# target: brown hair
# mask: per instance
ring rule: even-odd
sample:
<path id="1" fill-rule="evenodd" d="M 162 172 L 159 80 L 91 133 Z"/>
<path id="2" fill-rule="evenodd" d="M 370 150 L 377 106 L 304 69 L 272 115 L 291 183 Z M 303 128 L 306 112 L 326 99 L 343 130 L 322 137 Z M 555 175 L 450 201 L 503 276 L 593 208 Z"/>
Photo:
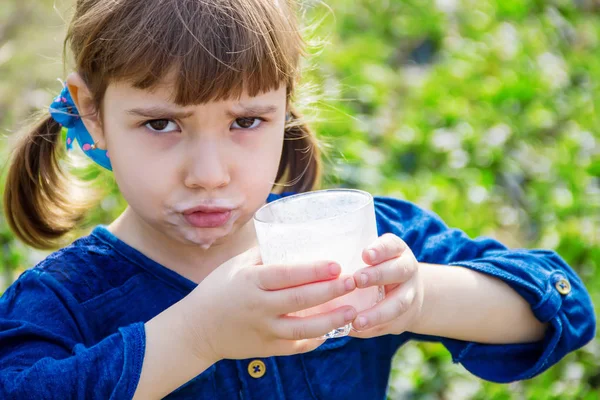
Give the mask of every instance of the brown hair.
<path id="1" fill-rule="evenodd" d="M 74 56 L 75 68 L 88 86 L 98 111 L 108 85 L 113 81 L 126 81 L 141 89 L 152 88 L 171 72 L 175 72 L 174 102 L 180 105 L 198 104 L 238 97 L 245 90 L 252 96 L 286 85 L 289 110 L 292 118 L 286 123 L 284 146 L 275 186 L 278 191 L 307 191 L 317 188 L 320 182 L 321 163 L 317 139 L 291 105 L 305 43 L 297 28 L 293 0 L 155 0 L 133 1 L 103 0 L 78 0 L 65 42 L 64 57 L 69 46 Z M 76 201 L 69 193 L 75 180 L 59 163 L 62 153 L 61 127 L 48 114 L 17 142 L 9 165 L 4 200 L 6 218 L 11 228 L 19 238 L 29 245 L 39 248 L 52 248 L 81 221 L 90 204 L 89 199 Z"/>

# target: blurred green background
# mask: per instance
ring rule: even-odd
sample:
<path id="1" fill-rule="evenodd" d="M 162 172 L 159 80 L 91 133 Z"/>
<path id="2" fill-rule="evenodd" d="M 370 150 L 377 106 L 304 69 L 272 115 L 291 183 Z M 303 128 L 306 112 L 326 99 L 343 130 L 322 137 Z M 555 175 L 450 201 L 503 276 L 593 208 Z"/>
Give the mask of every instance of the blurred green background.
<path id="1" fill-rule="evenodd" d="M 326 186 L 360 187 L 375 194 L 405 198 L 436 212 L 451 226 L 461 228 L 472 236 L 489 235 L 512 247 L 555 249 L 584 278 L 598 311 L 600 304 L 600 142 L 598 119 L 600 66 L 600 2 L 596 0 L 562 0 L 544 1 L 514 0 L 328 0 L 331 10 L 315 1 L 306 1 L 305 22 L 321 21 L 311 36 L 323 40 L 311 52 L 305 77 L 312 85 L 302 107 L 315 119 L 314 126 L 328 149 Z M 56 79 L 65 77 L 60 56 L 65 27 L 72 11 L 73 0 L 3 0 L 0 11 L 0 166 L 6 163 L 12 134 L 38 109 L 46 107 L 62 86 Z M 472 377 L 461 366 L 452 364 L 448 353 L 437 344 L 410 344 L 398 351 L 390 384 L 390 399 L 597 399 L 600 388 L 600 342 L 598 338 L 583 349 L 567 356 L 560 364 L 532 380 L 506 385 L 491 384 Z M 31 250 L 17 242 L 0 216 L 0 291 L 25 269 L 31 267 L 48 253 Z M 80 236 L 96 223 L 108 223 L 124 206 L 109 175 L 92 166 L 86 175 L 98 175 L 111 192 L 90 214 Z"/>

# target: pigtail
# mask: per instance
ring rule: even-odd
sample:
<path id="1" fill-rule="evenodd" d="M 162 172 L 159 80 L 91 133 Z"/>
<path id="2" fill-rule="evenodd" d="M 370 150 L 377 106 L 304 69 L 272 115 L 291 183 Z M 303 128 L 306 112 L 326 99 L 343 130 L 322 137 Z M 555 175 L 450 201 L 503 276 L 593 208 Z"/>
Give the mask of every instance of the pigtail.
<path id="1" fill-rule="evenodd" d="M 289 119 L 286 123 L 282 155 L 276 180 L 275 192 L 289 191 L 298 193 L 314 190 L 319 188 L 321 183 L 321 174 L 322 170 L 321 161 L 321 153 L 318 140 L 315 134 L 292 107 L 290 107 L 289 115 Z"/>
<path id="2" fill-rule="evenodd" d="M 72 190 L 77 181 L 63 172 L 59 163 L 60 157 L 64 151 L 60 146 L 62 126 L 48 115 L 44 117 L 28 131 L 18 139 L 9 162 L 4 197 L 4 211 L 8 224 L 17 237 L 30 246 L 41 249 L 51 249 L 60 245 L 59 240 L 80 222 L 89 204 L 77 200 L 77 194 Z"/>

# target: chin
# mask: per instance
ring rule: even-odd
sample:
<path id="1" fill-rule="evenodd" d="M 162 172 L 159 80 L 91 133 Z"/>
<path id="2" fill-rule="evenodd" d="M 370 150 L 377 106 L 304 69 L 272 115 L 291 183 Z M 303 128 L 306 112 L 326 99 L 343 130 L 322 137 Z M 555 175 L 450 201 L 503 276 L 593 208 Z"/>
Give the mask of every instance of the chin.
<path id="1" fill-rule="evenodd" d="M 187 244 L 194 246 L 199 246 L 206 250 L 214 245 L 218 245 L 226 241 L 227 237 L 231 236 L 235 231 L 234 227 L 227 227 L 226 229 L 220 228 L 201 228 L 187 227 L 182 231 L 183 241 Z"/>

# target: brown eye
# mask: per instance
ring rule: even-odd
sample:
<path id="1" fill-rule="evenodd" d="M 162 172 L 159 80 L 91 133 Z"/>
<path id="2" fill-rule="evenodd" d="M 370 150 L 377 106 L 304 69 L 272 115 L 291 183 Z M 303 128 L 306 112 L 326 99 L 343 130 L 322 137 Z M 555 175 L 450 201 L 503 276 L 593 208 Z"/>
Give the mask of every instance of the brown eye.
<path id="1" fill-rule="evenodd" d="M 235 128 L 242 129 L 253 129 L 258 127 L 262 121 L 262 119 L 254 117 L 242 117 L 244 118 L 239 118 L 235 120 L 234 125 Z"/>
<path id="2" fill-rule="evenodd" d="M 155 133 L 166 133 L 174 131 L 178 128 L 176 123 L 168 119 L 159 119 L 155 120 L 152 120 L 145 123 L 145 126 Z"/>
<path id="3" fill-rule="evenodd" d="M 151 121 L 148 123 L 152 129 L 159 131 L 166 129 L 169 123 L 169 121 L 167 120 L 161 119 L 163 120 L 157 120 Z"/>

